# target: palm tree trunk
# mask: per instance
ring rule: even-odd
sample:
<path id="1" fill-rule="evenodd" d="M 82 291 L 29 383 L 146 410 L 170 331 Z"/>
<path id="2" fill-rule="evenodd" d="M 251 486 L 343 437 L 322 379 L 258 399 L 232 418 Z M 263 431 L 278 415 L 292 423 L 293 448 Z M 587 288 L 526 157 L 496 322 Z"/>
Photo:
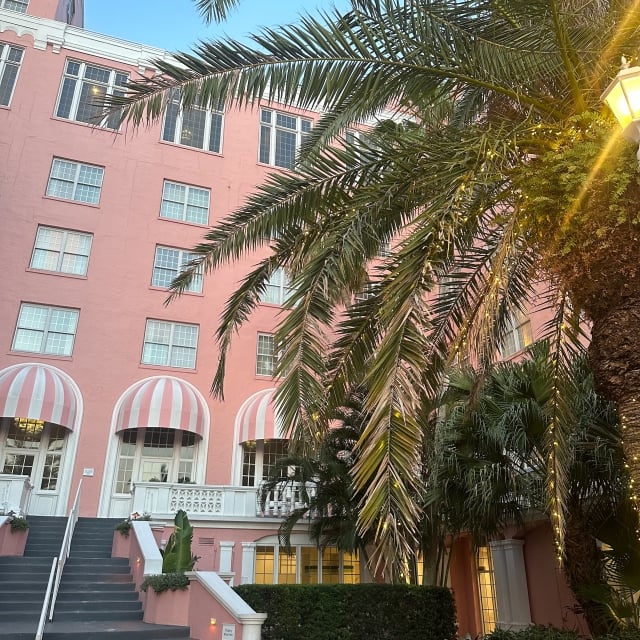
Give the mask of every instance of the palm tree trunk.
<path id="1" fill-rule="evenodd" d="M 618 299 L 607 309 L 593 319 L 592 338 L 589 350 L 589 355 L 597 391 L 617 404 L 622 426 L 622 444 L 629 468 L 633 497 L 640 491 L 640 295 L 637 289 L 635 295 L 628 295 Z M 639 252 L 636 270 L 640 270 L 640 254 Z M 625 288 L 625 284 L 620 284 L 618 291 Z"/>

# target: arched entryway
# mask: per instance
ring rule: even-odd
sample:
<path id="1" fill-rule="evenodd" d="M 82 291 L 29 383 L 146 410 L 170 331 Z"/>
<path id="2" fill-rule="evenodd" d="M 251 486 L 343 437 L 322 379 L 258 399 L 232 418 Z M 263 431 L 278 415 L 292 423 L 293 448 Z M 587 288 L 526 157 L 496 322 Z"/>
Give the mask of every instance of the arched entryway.
<path id="1" fill-rule="evenodd" d="M 131 488 L 135 483 L 146 482 L 191 484 L 205 482 L 206 449 L 209 429 L 209 410 L 201 393 L 190 384 L 182 379 L 170 376 L 158 376 L 140 381 L 130 387 L 119 399 L 115 408 L 99 513 L 111 517 L 126 517 L 130 514 Z"/>
<path id="2" fill-rule="evenodd" d="M 0 474 L 4 476 L 28 476 L 32 487 L 27 509 L 31 515 L 64 515 L 69 494 L 82 410 L 82 399 L 77 385 L 67 374 L 52 366 L 35 363 L 27 363 L 6 368 L 0 372 Z"/>

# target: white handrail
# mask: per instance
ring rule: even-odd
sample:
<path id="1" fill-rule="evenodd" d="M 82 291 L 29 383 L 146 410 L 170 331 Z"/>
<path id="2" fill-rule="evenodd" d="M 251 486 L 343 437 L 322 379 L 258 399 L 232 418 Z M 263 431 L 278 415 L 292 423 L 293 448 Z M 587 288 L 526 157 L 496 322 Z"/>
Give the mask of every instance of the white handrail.
<path id="1" fill-rule="evenodd" d="M 70 552 L 70 548 L 73 534 L 78 518 L 79 505 L 82 479 L 80 479 L 75 497 L 75 499 L 68 518 L 64 536 L 57 562 L 57 568 L 53 591 L 51 595 L 51 601 L 48 618 L 50 622 L 53 618 L 54 610 L 63 571 L 65 564 Z"/>
<path id="2" fill-rule="evenodd" d="M 42 640 L 43 637 L 47 608 L 54 580 L 56 565 L 58 559 L 54 557 L 51 568 L 43 605 L 36 633 L 35 640 Z"/>

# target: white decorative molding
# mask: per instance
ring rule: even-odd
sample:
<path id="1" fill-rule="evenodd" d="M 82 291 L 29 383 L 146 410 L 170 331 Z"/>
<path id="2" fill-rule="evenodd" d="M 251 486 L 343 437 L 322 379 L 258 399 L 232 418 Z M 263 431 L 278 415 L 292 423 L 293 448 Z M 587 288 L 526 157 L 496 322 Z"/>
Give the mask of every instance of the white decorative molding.
<path id="1" fill-rule="evenodd" d="M 93 32 L 58 21 L 0 9 L 0 32 L 13 31 L 18 37 L 31 36 L 34 42 L 34 48 L 44 50 L 50 44 L 54 53 L 59 53 L 61 49 L 99 57 L 109 61 L 115 61 L 137 68 L 142 75 L 146 69 L 156 70 L 152 61 L 158 59 L 165 61 L 172 61 L 172 55 L 165 50 Z"/>
<path id="2" fill-rule="evenodd" d="M 171 487 L 169 494 L 169 512 L 175 512 L 182 509 L 189 513 L 208 514 L 222 514 L 223 510 L 223 493 L 220 489 L 216 489 L 201 487 L 174 486 Z"/>
<path id="3" fill-rule="evenodd" d="M 233 550 L 235 543 L 231 541 L 220 541 L 220 553 L 219 572 L 227 574 L 232 572 L 232 564 Z"/>
<path id="4" fill-rule="evenodd" d="M 252 542 L 242 542 L 242 555 L 241 578 L 241 584 L 248 584 L 253 583 L 254 579 L 255 567 L 256 543 Z"/>

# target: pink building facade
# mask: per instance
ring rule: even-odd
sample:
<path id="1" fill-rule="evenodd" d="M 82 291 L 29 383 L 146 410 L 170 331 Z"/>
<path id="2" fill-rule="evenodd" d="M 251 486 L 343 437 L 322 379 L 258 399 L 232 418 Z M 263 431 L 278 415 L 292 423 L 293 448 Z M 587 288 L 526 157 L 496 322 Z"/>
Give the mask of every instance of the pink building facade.
<path id="1" fill-rule="evenodd" d="M 330 549 L 318 551 L 302 529 L 294 535 L 295 560 L 279 552 L 277 536 L 279 517 L 295 500 L 295 495 L 273 496 L 264 514 L 256 508 L 256 488 L 285 444 L 272 403 L 273 331 L 287 288 L 284 278 L 274 278 L 264 302 L 235 339 L 228 361 L 224 403 L 211 398 L 209 390 L 218 355 L 213 335 L 225 301 L 256 259 L 255 255 L 199 280 L 180 300 L 166 307 L 167 286 L 209 226 L 239 206 L 271 170 L 290 167 L 301 138 L 317 115 L 274 105 L 222 112 L 196 109 L 182 113 L 170 105 L 163 123 L 135 132 L 93 125 L 92 97 L 121 91 L 128 78 L 156 73 L 151 60 L 170 57 L 168 52 L 82 30 L 82 1 L 0 0 L 0 203 L 4 260 L 0 315 L 0 513 L 17 509 L 37 515 L 64 515 L 82 479 L 81 515 L 124 518 L 135 512 L 152 514 L 161 539 L 177 508 L 186 508 L 196 528 L 195 544 L 202 568 L 233 575 L 235 582 L 357 582 L 368 577 L 356 558 Z M 474 635 L 483 629 L 477 568 L 468 552 L 455 562 L 451 584 L 466 597 L 458 598 L 462 632 Z M 506 622 L 526 625 L 534 612 L 525 561 L 537 566 L 536 581 L 550 578 L 521 546 L 499 556 L 508 559 L 491 590 L 508 589 L 515 570 L 523 604 Z M 514 351 L 530 340 L 531 326 L 525 321 L 513 330 Z M 540 549 L 552 544 L 541 533 Z M 559 603 L 553 622 L 563 617 Z"/>

